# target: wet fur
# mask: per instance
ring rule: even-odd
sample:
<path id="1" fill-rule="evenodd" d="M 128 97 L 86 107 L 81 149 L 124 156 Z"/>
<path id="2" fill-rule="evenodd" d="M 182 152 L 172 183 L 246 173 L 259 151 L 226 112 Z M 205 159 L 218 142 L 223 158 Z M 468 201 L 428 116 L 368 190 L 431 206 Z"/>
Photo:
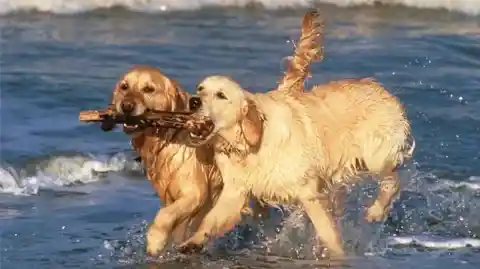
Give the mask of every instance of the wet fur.
<path id="1" fill-rule="evenodd" d="M 182 245 L 183 250 L 204 243 L 215 229 L 239 210 L 246 199 L 252 196 L 272 204 L 299 204 L 303 206 L 313 223 L 319 237 L 333 255 L 342 256 L 344 253 L 338 229 L 332 217 L 330 195 L 336 186 L 352 183 L 360 179 L 358 175 L 367 172 L 379 176 L 380 190 L 378 197 L 365 214 L 368 221 L 381 221 L 386 217 L 392 203 L 399 191 L 399 183 L 396 168 L 413 154 L 410 126 L 402 106 L 396 98 L 390 94 L 374 79 L 347 79 L 314 86 L 310 92 L 292 91 L 272 91 L 265 93 L 254 94 L 244 91 L 241 86 L 231 79 L 223 76 L 211 76 L 204 79 L 199 85 L 197 94 L 201 97 L 203 106 L 198 114 L 211 118 L 217 127 L 207 141 L 215 146 L 215 159 L 223 177 L 224 187 L 216 205 L 207 215 L 196 233 Z"/>

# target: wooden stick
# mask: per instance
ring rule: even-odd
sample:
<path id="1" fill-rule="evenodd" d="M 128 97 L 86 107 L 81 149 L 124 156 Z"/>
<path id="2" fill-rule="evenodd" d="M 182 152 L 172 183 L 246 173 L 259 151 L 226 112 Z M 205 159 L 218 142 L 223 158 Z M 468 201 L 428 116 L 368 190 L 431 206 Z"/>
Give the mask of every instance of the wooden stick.
<path id="1" fill-rule="evenodd" d="M 108 116 L 108 115 L 105 110 L 88 110 L 84 111 L 81 111 L 79 114 L 79 120 L 84 122 L 103 121 L 106 116 Z"/>
<path id="2" fill-rule="evenodd" d="M 138 116 L 127 116 L 117 113 L 113 108 L 109 107 L 102 110 L 91 110 L 81 111 L 79 114 L 79 120 L 83 122 L 107 122 L 114 124 L 121 124 L 126 123 L 132 125 L 139 125 L 163 128 L 186 129 L 192 130 L 193 129 L 203 129 L 209 122 L 202 120 L 196 119 L 192 117 L 193 112 L 181 112 L 159 111 L 150 111 Z"/>
<path id="3" fill-rule="evenodd" d="M 182 112 L 160 111 L 150 111 L 145 113 L 140 116 L 126 116 L 123 114 L 117 113 L 111 108 L 107 108 L 102 110 L 91 110 L 81 111 L 79 114 L 79 120 L 85 122 L 89 122 L 102 121 L 106 119 L 106 118 L 110 118 L 114 120 L 118 123 L 124 123 L 125 121 L 146 120 L 161 120 L 166 118 L 170 120 L 170 117 L 180 119 L 186 119 L 194 113 L 190 112 Z"/>

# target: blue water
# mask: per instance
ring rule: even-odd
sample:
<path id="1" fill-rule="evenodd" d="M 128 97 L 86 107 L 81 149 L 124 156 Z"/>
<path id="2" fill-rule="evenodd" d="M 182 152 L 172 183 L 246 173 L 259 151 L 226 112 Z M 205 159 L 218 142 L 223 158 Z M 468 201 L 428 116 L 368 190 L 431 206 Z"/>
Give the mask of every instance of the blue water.
<path id="1" fill-rule="evenodd" d="M 128 138 L 120 132 L 103 133 L 97 125 L 78 123 L 78 112 L 83 109 L 100 108 L 107 104 L 116 81 L 132 64 L 147 64 L 155 66 L 190 90 L 203 76 L 218 73 L 230 75 L 247 88 L 262 91 L 274 87 L 282 73 L 282 59 L 290 54 L 293 46 L 289 40 L 297 38 L 303 9 L 271 11 L 262 9 L 212 8 L 193 11 L 181 11 L 152 14 L 113 9 L 66 15 L 27 12 L 0 16 L 1 34 L 1 102 L 0 239 L 0 268 L 179 268 L 310 268 L 327 266 L 327 261 L 314 261 L 306 247 L 312 236 L 305 221 L 294 214 L 288 215 L 282 229 L 265 224 L 258 229 L 273 230 L 266 238 L 249 234 L 246 225 L 209 247 L 210 255 L 186 257 L 173 253 L 153 262 L 145 257 L 143 233 L 159 207 L 159 201 L 129 149 Z M 321 5 L 327 24 L 325 61 L 314 65 L 309 85 L 342 78 L 372 76 L 380 81 L 406 105 L 417 143 L 414 162 L 403 174 L 405 189 L 385 225 L 366 225 L 354 214 L 368 187 L 351 194 L 350 214 L 345 220 L 344 236 L 352 257 L 337 268 L 407 268 L 479 268 L 480 258 L 480 18 L 459 13 L 398 7 L 359 7 L 343 8 Z M 234 253 L 223 253 L 225 243 Z M 265 249 L 272 250 L 270 256 L 264 257 Z"/>

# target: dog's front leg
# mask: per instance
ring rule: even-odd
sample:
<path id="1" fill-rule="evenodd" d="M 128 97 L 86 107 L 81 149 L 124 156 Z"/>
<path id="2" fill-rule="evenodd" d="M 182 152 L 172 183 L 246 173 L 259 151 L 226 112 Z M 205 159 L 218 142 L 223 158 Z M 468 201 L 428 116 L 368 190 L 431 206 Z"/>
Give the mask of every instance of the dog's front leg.
<path id="1" fill-rule="evenodd" d="M 394 200 L 396 199 L 400 190 L 400 181 L 398 176 L 398 172 L 393 171 L 382 174 L 379 183 L 379 193 L 377 198 L 369 208 L 367 209 L 365 219 L 370 222 L 384 221 L 388 215 Z"/>
<path id="2" fill-rule="evenodd" d="M 159 210 L 152 224 L 149 228 L 146 236 L 147 242 L 147 253 L 152 256 L 157 256 L 164 248 L 168 241 L 168 239 L 174 228 L 180 229 L 179 232 L 186 227 L 175 227 L 176 224 L 182 224 L 187 221 L 188 218 L 196 213 L 202 204 L 201 197 L 193 195 L 194 196 L 184 196 L 177 200 L 172 204 Z"/>
<path id="3" fill-rule="evenodd" d="M 339 231 L 337 226 L 333 218 L 330 208 L 330 202 L 326 199 L 321 199 L 310 197 L 306 197 L 301 200 L 305 210 L 312 222 L 315 228 L 317 235 L 321 241 L 325 244 L 331 256 L 343 256 L 344 253 L 341 240 Z"/>
<path id="4" fill-rule="evenodd" d="M 190 222 L 192 221 L 190 220 L 192 219 L 188 218 L 175 224 L 174 228 L 172 232 L 172 240 L 174 244 L 179 244 L 183 242 L 186 238 Z"/>
<path id="5" fill-rule="evenodd" d="M 238 189 L 238 186 L 231 186 L 225 184 L 218 200 L 213 208 L 206 216 L 201 223 L 199 228 L 192 237 L 182 244 L 180 246 L 178 250 L 183 253 L 198 252 L 202 250 L 203 246 L 210 237 L 221 235 L 235 227 L 235 226 L 241 219 L 241 211 L 247 199 L 247 195 L 242 190 Z"/>

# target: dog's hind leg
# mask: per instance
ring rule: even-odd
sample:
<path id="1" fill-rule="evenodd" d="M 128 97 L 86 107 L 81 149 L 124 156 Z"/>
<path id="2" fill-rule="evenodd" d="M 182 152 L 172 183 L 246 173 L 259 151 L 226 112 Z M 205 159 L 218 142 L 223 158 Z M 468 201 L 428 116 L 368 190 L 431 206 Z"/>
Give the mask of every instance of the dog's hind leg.
<path id="1" fill-rule="evenodd" d="M 399 177 L 397 171 L 388 171 L 380 174 L 379 187 L 379 191 L 378 196 L 371 206 L 367 209 L 365 219 L 370 222 L 384 221 L 389 213 L 394 200 L 396 199 L 400 191 L 400 182 Z"/>
<path id="2" fill-rule="evenodd" d="M 241 219 L 241 211 L 245 204 L 247 199 L 247 195 L 233 186 L 224 185 L 223 189 L 218 200 L 213 208 L 206 216 L 201 223 L 199 229 L 194 234 L 194 235 L 185 242 L 180 245 L 179 251 L 183 253 L 199 252 L 203 247 L 209 237 L 221 235 L 235 227 L 235 225 L 239 223 Z"/>
<path id="3" fill-rule="evenodd" d="M 308 198 L 302 198 L 301 201 L 303 205 L 305 210 L 312 222 L 315 228 L 317 235 L 322 242 L 326 246 L 328 250 L 330 255 L 338 257 L 344 256 L 344 252 L 339 231 L 331 213 L 328 199 Z"/>
<path id="4" fill-rule="evenodd" d="M 164 248 L 168 241 L 170 235 L 175 227 L 175 224 L 180 224 L 188 220 L 190 216 L 195 215 L 203 202 L 200 196 L 192 195 L 185 195 L 168 206 L 159 210 L 152 224 L 149 228 L 146 236 L 147 242 L 147 253 L 152 256 L 157 256 Z"/>

